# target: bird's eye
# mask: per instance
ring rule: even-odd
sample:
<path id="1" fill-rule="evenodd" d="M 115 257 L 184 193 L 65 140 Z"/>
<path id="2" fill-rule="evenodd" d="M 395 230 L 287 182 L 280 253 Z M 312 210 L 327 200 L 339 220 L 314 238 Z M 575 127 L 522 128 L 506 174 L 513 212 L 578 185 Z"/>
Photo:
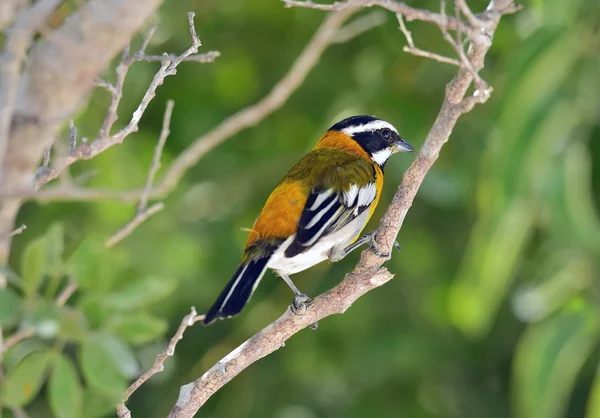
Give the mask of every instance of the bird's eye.
<path id="1" fill-rule="evenodd" d="M 389 141 L 392 137 L 392 133 L 390 129 L 386 128 L 381 131 L 381 135 L 384 140 Z"/>

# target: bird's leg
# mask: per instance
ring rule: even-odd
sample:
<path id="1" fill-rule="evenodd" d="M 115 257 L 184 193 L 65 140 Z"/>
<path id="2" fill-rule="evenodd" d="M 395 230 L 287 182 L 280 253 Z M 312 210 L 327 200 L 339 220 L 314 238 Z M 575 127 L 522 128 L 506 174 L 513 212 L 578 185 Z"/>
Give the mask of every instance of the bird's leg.
<path id="1" fill-rule="evenodd" d="M 302 315 L 305 313 L 308 306 L 312 301 L 312 298 L 301 292 L 299 290 L 291 280 L 288 275 L 283 274 L 279 272 L 279 274 L 294 293 L 295 295 L 294 299 L 290 308 L 293 313 L 297 315 Z M 314 331 L 318 330 L 318 321 L 310 325 L 310 329 Z"/>
<path id="2" fill-rule="evenodd" d="M 329 259 L 334 262 L 339 261 L 351 252 L 365 244 L 369 244 L 372 252 L 378 256 L 385 258 L 389 257 L 389 254 L 380 252 L 375 246 L 375 239 L 377 232 L 377 230 L 367 233 L 348 246 L 342 249 L 332 248 L 329 254 Z M 401 247 L 396 240 L 393 245 L 400 251 Z"/>
<path id="3" fill-rule="evenodd" d="M 279 274 L 294 293 L 295 295 L 291 308 L 294 313 L 298 315 L 304 314 L 308 305 L 313 299 L 300 291 L 295 285 L 289 277 L 290 276 L 280 273 Z"/>

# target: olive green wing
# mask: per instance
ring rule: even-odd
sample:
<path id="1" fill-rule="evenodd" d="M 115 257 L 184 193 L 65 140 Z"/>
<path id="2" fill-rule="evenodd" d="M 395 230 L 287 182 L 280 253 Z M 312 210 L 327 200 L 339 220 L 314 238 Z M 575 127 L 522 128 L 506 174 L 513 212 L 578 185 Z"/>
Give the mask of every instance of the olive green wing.
<path id="1" fill-rule="evenodd" d="M 285 254 L 288 258 L 304 252 L 311 248 L 320 240 L 339 231 L 367 210 L 377 198 L 376 171 L 373 165 L 361 158 L 355 158 L 340 165 L 328 165 L 325 170 L 321 170 L 318 179 L 314 182 L 315 186 L 311 190 L 298 223 L 295 239 L 286 250 Z"/>

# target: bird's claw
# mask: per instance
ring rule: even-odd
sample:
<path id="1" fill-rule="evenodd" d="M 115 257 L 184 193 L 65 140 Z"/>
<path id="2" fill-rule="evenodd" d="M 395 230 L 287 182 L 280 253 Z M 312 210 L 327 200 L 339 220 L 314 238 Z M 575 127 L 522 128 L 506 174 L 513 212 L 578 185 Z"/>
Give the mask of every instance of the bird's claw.
<path id="1" fill-rule="evenodd" d="M 290 308 L 293 313 L 297 315 L 304 315 L 308 307 L 313 299 L 304 294 L 299 294 L 294 297 L 292 304 Z"/>
<path id="2" fill-rule="evenodd" d="M 377 256 L 383 258 L 390 258 L 390 253 L 381 251 L 377 248 L 377 244 L 375 240 L 376 233 L 370 236 L 369 246 L 371 251 Z M 394 241 L 393 246 L 394 247 L 399 251 L 403 250 L 398 242 L 399 241 Z"/>

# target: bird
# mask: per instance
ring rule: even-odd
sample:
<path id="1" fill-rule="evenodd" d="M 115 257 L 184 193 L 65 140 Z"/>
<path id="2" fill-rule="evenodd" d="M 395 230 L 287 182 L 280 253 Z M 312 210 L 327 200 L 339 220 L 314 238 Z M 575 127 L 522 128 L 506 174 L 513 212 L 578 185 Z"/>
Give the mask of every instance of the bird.
<path id="1" fill-rule="evenodd" d="M 370 244 L 372 251 L 381 256 L 373 244 L 374 233 L 361 234 L 379 202 L 384 180 L 384 167 L 390 156 L 398 152 L 413 152 L 414 148 L 400 136 L 397 130 L 391 123 L 373 116 L 359 115 L 343 119 L 329 128 L 316 144 L 314 148 L 289 170 L 270 195 L 249 233 L 239 267 L 203 319 L 205 326 L 219 319 L 229 318 L 240 313 L 250 299 L 267 269 L 271 269 L 286 282 L 295 295 L 292 308 L 299 308 L 310 302 L 310 298 L 299 291 L 289 276 L 302 271 L 326 260 L 339 261 L 352 251 L 365 244 Z"/>

